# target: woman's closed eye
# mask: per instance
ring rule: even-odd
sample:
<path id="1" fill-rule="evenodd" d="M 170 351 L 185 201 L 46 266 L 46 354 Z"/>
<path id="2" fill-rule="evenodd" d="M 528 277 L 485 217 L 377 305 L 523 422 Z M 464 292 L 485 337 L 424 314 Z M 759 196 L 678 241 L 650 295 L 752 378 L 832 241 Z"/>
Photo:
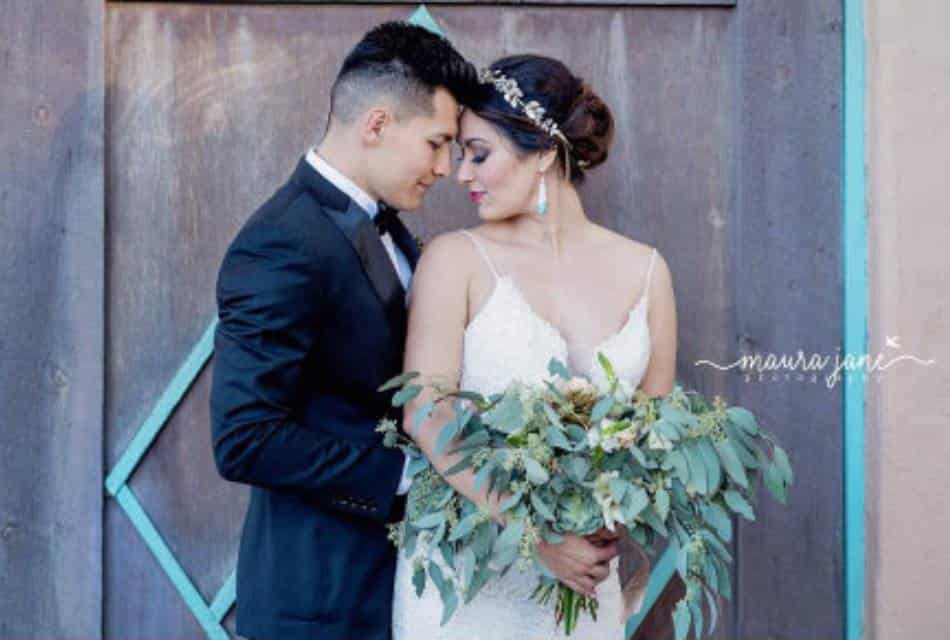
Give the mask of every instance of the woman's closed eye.
<path id="1" fill-rule="evenodd" d="M 489 153 L 485 152 L 480 154 L 474 154 L 472 160 L 473 164 L 480 164 L 484 162 Z M 463 162 L 466 154 L 463 149 L 458 159 L 459 163 Z"/>

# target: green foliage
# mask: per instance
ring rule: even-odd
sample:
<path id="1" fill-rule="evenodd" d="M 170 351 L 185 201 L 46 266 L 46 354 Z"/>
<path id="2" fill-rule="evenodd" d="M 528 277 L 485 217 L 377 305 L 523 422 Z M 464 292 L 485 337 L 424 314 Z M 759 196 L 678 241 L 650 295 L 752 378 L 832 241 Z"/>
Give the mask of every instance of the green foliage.
<path id="1" fill-rule="evenodd" d="M 407 557 L 418 553 L 412 579 L 417 595 L 424 591 L 428 577 L 443 599 L 443 625 L 462 602 L 470 602 L 487 583 L 518 563 L 535 563 L 541 577 L 533 598 L 543 604 L 554 603 L 554 615 L 569 635 L 582 613 L 596 617 L 597 600 L 577 594 L 558 582 L 536 557 L 536 545 L 542 540 L 557 543 L 565 533 L 585 535 L 619 524 L 652 555 L 660 535 L 678 546 L 677 569 L 688 589 L 671 614 L 677 640 L 715 629 L 721 598 L 731 599 L 728 544 L 733 537 L 733 514 L 755 521 L 755 493 L 760 479 L 775 499 L 784 503 L 794 479 L 788 455 L 758 423 L 754 415 L 743 407 L 730 407 L 718 396 L 710 400 L 677 384 L 669 395 L 657 398 L 629 389 L 618 379 L 607 357 L 598 354 L 607 382 L 601 389 L 589 381 L 571 376 L 563 362 L 552 360 L 548 368 L 551 377 L 542 384 L 531 386 L 516 383 L 489 398 L 470 391 L 433 388 L 436 397 L 413 416 L 417 425 L 429 419 L 438 403 L 451 402 L 453 417 L 440 427 L 434 448 L 437 456 L 449 451 L 460 459 L 440 477 L 419 449 L 387 420 L 377 428 L 388 445 L 401 447 L 410 457 L 409 469 L 413 482 L 398 540 Z M 500 499 L 496 517 L 506 523 L 502 526 L 445 481 L 462 472 L 474 473 L 474 486 Z M 413 371 L 389 380 L 380 390 L 397 389 L 391 404 L 401 406 L 424 390 Z M 703 602 L 710 619 L 704 619 Z"/>

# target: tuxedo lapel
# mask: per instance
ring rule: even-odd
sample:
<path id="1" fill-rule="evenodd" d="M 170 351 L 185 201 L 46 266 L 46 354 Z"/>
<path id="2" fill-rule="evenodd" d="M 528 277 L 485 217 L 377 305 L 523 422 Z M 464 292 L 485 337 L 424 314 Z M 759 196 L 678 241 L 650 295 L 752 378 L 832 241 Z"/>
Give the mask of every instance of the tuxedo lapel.
<path id="1" fill-rule="evenodd" d="M 304 158 L 299 163 L 293 179 L 303 183 L 311 190 L 323 206 L 330 219 L 343 233 L 358 255 L 364 271 L 384 308 L 388 320 L 398 334 L 405 330 L 406 322 L 405 293 L 392 262 L 369 215 L 359 206 L 312 167 Z"/>

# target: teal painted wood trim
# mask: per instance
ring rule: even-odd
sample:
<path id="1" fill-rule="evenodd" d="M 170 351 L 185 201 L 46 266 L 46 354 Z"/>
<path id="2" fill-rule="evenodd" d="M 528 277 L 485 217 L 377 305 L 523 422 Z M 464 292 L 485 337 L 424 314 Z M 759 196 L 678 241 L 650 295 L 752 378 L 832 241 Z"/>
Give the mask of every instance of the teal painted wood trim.
<path id="1" fill-rule="evenodd" d="M 174 410 L 208 361 L 213 351 L 213 340 L 216 321 L 212 321 L 158 400 L 150 413 L 137 431 L 131 442 L 106 479 L 106 488 L 113 497 L 126 482 Z"/>
<path id="2" fill-rule="evenodd" d="M 218 621 L 222 621 L 230 609 L 234 605 L 236 598 L 236 571 L 232 571 L 232 573 L 213 600 L 210 608 Z"/>
<path id="3" fill-rule="evenodd" d="M 216 615 L 207 605 L 170 550 L 128 486 L 123 486 L 115 495 L 115 497 L 176 589 L 203 629 L 208 638 L 212 640 L 228 640 L 229 636 Z"/>
<path id="4" fill-rule="evenodd" d="M 865 159 L 866 42 L 863 0 L 843 0 L 844 27 L 843 88 L 842 254 L 843 258 L 844 306 L 843 330 L 845 354 L 859 357 L 867 352 L 867 302 L 868 289 L 867 266 L 867 213 Z M 845 590 L 846 605 L 845 628 L 847 640 L 859 640 L 864 637 L 865 562 L 866 556 L 865 525 L 865 387 L 863 372 L 845 369 L 843 403 L 844 422 Z"/>
<path id="5" fill-rule="evenodd" d="M 432 32 L 445 37 L 445 33 L 435 20 L 425 5 L 421 4 L 408 19 L 409 22 L 425 28 Z"/>
<path id="6" fill-rule="evenodd" d="M 629 618 L 626 625 L 625 637 L 629 638 L 634 634 L 649 612 L 663 590 L 676 571 L 676 563 L 680 548 L 671 537 L 669 544 L 656 565 L 652 567 L 646 593 L 640 611 Z"/>

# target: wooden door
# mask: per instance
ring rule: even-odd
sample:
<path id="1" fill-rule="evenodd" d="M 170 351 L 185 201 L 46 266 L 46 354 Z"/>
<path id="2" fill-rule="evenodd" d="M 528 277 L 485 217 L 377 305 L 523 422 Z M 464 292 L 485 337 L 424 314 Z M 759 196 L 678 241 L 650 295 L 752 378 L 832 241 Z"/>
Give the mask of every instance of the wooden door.
<path id="1" fill-rule="evenodd" d="M 791 453 L 799 480 L 786 510 L 763 497 L 758 523 L 736 523 L 734 592 L 714 637 L 804 640 L 839 637 L 843 628 L 840 394 L 808 381 L 750 381 L 740 373 L 695 365 L 701 359 L 724 363 L 750 352 L 832 351 L 840 341 L 839 206 L 840 6 L 831 0 L 596 2 L 550 0 L 513 5 L 447 2 L 429 6 L 417 19 L 433 21 L 457 47 L 479 65 L 510 53 L 535 52 L 560 58 L 602 94 L 617 118 L 617 143 L 606 166 L 593 172 L 581 195 L 595 220 L 661 249 L 673 270 L 680 314 L 678 375 L 686 384 L 725 395 L 759 413 Z M 106 351 L 105 431 L 109 500 L 105 510 L 104 637 L 233 637 L 233 570 L 248 490 L 218 478 L 212 460 L 207 399 L 213 358 L 208 331 L 215 313 L 214 280 L 223 252 L 245 219 L 281 183 L 324 128 L 329 88 L 345 53 L 373 24 L 407 17 L 418 8 L 409 4 L 174 4 L 108 3 L 105 35 Z M 477 223 L 471 204 L 449 178 L 433 189 L 423 210 L 403 217 L 423 237 Z M 654 620 L 640 624 L 639 637 L 666 637 Z"/>

